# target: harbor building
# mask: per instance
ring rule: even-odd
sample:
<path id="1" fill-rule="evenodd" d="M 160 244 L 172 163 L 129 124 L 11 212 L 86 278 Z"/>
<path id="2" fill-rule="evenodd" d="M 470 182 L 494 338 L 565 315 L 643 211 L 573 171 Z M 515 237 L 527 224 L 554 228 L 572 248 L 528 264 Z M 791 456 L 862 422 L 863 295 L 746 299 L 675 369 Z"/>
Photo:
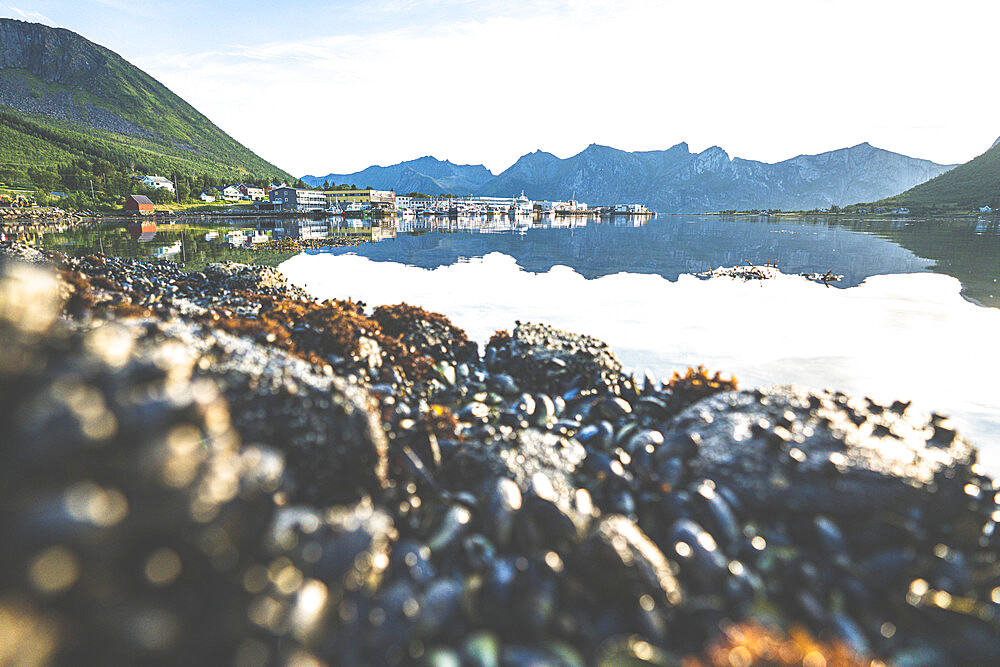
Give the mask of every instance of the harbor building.
<path id="1" fill-rule="evenodd" d="M 251 185 L 240 183 L 233 186 L 240 192 L 241 199 L 253 201 L 262 200 L 266 198 L 266 194 L 263 188 L 259 188 Z"/>
<path id="2" fill-rule="evenodd" d="M 293 188 L 288 186 L 273 189 L 269 195 L 270 202 L 274 205 L 275 210 L 304 212 L 309 211 L 323 211 L 328 207 L 326 194 L 322 191 Z"/>
<path id="3" fill-rule="evenodd" d="M 617 215 L 626 214 L 637 215 L 635 214 L 642 215 L 649 214 L 649 210 L 645 205 L 639 204 L 619 204 L 614 207 L 614 214 Z"/>
<path id="4" fill-rule="evenodd" d="M 337 206 L 346 211 L 353 203 L 365 207 L 393 210 L 397 207 L 397 198 L 395 192 L 391 190 L 387 191 L 370 189 L 360 189 L 358 190 L 328 190 L 323 193 L 326 198 L 326 205 L 330 207 Z"/>
<path id="5" fill-rule="evenodd" d="M 144 195 L 131 195 L 125 199 L 124 208 L 125 212 L 140 214 L 152 214 L 154 211 L 154 206 L 151 200 Z"/>

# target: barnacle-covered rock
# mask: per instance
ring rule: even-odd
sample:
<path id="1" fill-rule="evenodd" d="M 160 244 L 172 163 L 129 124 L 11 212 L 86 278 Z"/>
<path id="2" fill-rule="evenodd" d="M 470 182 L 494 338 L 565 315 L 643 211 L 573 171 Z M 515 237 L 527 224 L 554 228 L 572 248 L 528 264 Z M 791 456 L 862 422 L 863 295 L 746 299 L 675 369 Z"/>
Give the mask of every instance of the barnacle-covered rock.
<path id="1" fill-rule="evenodd" d="M 237 430 L 244 441 L 264 444 L 284 453 L 289 477 L 289 499 L 293 502 L 307 502 L 318 505 L 355 502 L 367 493 L 376 493 L 385 486 L 387 471 L 387 441 L 372 399 L 367 390 L 330 374 L 317 373 L 310 364 L 277 350 L 268 349 L 227 333 L 217 332 L 208 339 L 191 334 L 189 343 L 202 351 L 199 372 L 217 381 L 227 399 Z"/>
<path id="2" fill-rule="evenodd" d="M 59 301 L 50 273 L 5 264 L 0 275 L 0 345 L 5 351 L 0 369 L 0 450 L 4 463 L 0 477 L 0 596 L 11 621 L 50 631 L 7 637 L 18 656 L 20 641 L 39 642 L 56 661 L 68 663 L 231 662 L 253 631 L 244 612 L 249 599 L 241 584 L 240 573 L 254 559 L 281 481 L 282 463 L 279 455 L 259 447 L 242 447 L 230 424 L 228 408 L 212 381 L 192 378 L 195 355 L 178 341 L 146 337 L 143 325 L 104 324 L 80 331 L 57 318 Z"/>
<path id="3" fill-rule="evenodd" d="M 518 323 L 510 337 L 494 336 L 487 350 L 487 359 L 494 370 L 510 374 L 527 389 L 560 393 L 569 388 L 569 382 L 575 379 L 580 386 L 596 385 L 619 376 L 622 365 L 606 343 L 589 336 L 570 333 L 544 324 Z"/>
<path id="4" fill-rule="evenodd" d="M 426 311 L 421 308 L 403 303 L 397 305 L 376 307 L 371 317 L 380 324 L 384 333 L 400 340 L 404 346 L 413 349 L 418 353 L 432 358 L 438 362 L 464 362 L 478 357 L 478 348 L 474 342 L 469 341 L 464 331 L 456 327 L 444 315 Z"/>
<path id="5" fill-rule="evenodd" d="M 905 402 L 882 407 L 870 400 L 827 391 L 811 391 L 794 387 L 777 387 L 760 390 L 722 393 L 694 404 L 668 424 L 668 429 L 696 440 L 698 453 L 690 461 L 693 474 L 712 478 L 728 485 L 748 507 L 784 507 L 795 511 L 846 514 L 872 510 L 908 511 L 916 503 L 930 502 L 943 515 L 965 502 L 964 486 L 975 462 L 975 449 L 941 417 L 914 413 Z"/>
<path id="6" fill-rule="evenodd" d="M 306 293 L 300 288 L 290 285 L 286 277 L 275 268 L 266 266 L 250 265 L 227 261 L 209 264 L 204 271 L 205 276 L 216 284 L 218 288 L 233 290 L 248 290 L 256 293 L 277 294 L 296 297 L 306 297 Z"/>

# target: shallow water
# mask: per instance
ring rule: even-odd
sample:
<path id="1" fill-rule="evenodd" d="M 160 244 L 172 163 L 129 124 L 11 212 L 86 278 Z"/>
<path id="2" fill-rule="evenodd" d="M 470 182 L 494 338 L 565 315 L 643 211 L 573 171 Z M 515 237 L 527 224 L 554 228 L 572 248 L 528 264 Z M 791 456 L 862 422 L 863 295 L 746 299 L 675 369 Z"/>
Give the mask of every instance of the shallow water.
<path id="1" fill-rule="evenodd" d="M 790 383 L 833 388 L 882 400 L 914 400 L 918 408 L 948 413 L 981 448 L 984 466 L 1000 475 L 1000 394 L 992 387 L 1000 368 L 1000 310 L 970 302 L 996 302 L 991 287 L 996 281 L 986 268 L 965 284 L 955 277 L 933 272 L 955 260 L 955 251 L 971 244 L 963 270 L 972 276 L 977 265 L 996 271 L 997 232 L 980 235 L 964 226 L 916 231 L 937 252 L 922 256 L 905 246 L 907 228 L 870 230 L 812 221 L 768 223 L 707 217 L 671 217 L 642 226 L 588 225 L 584 228 L 509 230 L 485 235 L 474 229 L 407 233 L 404 222 L 394 239 L 356 248 L 299 254 L 279 266 L 289 279 L 319 298 L 350 297 L 372 305 L 405 301 L 447 314 L 481 344 L 497 329 L 510 329 L 516 320 L 544 322 L 607 340 L 628 367 L 665 376 L 697 363 L 737 376 L 743 386 Z M 786 274 L 767 282 L 725 279 L 699 280 L 689 273 L 746 262 L 776 261 Z M 793 274 L 828 270 L 845 275 L 841 288 L 826 287 Z"/>

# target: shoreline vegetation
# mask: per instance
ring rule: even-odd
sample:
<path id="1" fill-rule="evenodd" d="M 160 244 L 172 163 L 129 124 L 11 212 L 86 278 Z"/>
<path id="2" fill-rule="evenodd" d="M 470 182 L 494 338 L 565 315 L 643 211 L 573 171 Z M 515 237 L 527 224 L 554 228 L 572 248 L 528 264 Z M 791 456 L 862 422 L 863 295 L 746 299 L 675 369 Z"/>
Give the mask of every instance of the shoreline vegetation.
<path id="1" fill-rule="evenodd" d="M 9 462 L 0 472 L 5 581 L 0 600 L 0 654 L 58 662 L 189 663 L 448 664 L 848 665 L 993 663 L 999 659 L 1000 603 L 996 485 L 976 466 L 976 450 L 942 415 L 917 413 L 903 399 L 884 406 L 862 397 L 795 387 L 739 388 L 737 380 L 697 367 L 664 379 L 627 374 L 611 348 L 597 339 L 530 322 L 497 333 L 481 348 L 444 316 L 405 304 L 370 306 L 349 301 L 315 301 L 273 268 L 221 262 L 186 273 L 170 262 L 144 262 L 95 254 L 76 258 L 0 242 L 0 437 Z"/>

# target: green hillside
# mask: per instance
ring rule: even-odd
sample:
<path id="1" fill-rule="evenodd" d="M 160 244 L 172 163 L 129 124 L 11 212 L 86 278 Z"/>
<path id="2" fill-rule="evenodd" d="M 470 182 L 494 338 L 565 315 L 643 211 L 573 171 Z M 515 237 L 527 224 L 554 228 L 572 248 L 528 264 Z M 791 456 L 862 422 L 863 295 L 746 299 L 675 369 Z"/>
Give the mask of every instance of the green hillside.
<path id="1" fill-rule="evenodd" d="M 977 210 L 984 206 L 1000 209 L 1000 144 L 996 144 L 982 155 L 935 178 L 894 197 L 887 199 L 880 203 L 888 206 L 909 208 L 913 213 L 934 213 L 965 212 Z"/>
<path id="2" fill-rule="evenodd" d="M 0 69 L 0 183 L 45 188 L 50 184 L 71 191 L 81 173 L 87 175 L 87 182 L 97 177 L 108 198 L 123 195 L 115 181 L 126 182 L 132 174 L 156 173 L 195 185 L 231 181 L 293 180 L 290 175 L 245 148 L 170 90 L 111 51 L 69 31 L 8 19 L 0 19 Z"/>

